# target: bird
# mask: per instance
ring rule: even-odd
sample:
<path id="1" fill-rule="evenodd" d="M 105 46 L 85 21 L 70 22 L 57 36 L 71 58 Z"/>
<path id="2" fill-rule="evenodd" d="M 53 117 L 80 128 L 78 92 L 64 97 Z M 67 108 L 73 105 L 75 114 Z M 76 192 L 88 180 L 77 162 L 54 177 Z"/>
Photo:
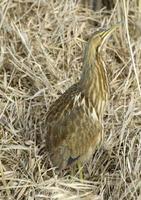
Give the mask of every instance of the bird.
<path id="1" fill-rule="evenodd" d="M 99 31 L 94 33 L 88 41 L 85 48 L 83 59 L 83 64 L 80 79 L 64 92 L 50 107 L 47 113 L 46 118 L 46 124 L 47 130 L 45 143 L 52 165 L 61 171 L 70 168 L 79 163 L 84 165 L 92 156 L 96 150 L 101 144 L 103 142 L 104 132 L 103 123 L 103 119 L 105 108 L 108 102 L 109 94 L 109 86 L 107 72 L 105 63 L 102 58 L 101 54 L 101 50 L 105 41 L 111 34 L 119 25 L 117 24 L 107 29 L 103 29 Z"/>

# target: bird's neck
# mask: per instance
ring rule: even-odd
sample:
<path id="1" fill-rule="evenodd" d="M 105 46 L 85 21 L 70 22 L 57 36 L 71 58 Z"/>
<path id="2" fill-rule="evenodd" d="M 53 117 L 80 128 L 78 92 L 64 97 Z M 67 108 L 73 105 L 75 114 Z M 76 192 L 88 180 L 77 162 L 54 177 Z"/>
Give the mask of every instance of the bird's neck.
<path id="1" fill-rule="evenodd" d="M 80 81 L 80 85 L 82 86 L 82 90 L 84 91 L 84 95 L 89 99 L 89 103 L 94 106 L 97 107 L 98 111 L 96 112 L 103 112 L 98 109 L 98 104 L 105 102 L 106 102 L 108 93 L 108 88 L 107 73 L 105 67 L 105 65 L 98 52 L 97 54 L 93 55 L 87 55 L 84 61 L 84 64 L 82 73 Z"/>

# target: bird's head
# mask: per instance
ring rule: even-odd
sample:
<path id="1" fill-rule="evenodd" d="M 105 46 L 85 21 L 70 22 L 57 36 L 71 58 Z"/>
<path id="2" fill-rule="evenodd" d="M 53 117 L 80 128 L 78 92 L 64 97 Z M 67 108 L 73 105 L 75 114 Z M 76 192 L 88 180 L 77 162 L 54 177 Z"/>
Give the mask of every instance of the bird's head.
<path id="1" fill-rule="evenodd" d="M 89 76 L 90 78 L 91 70 L 96 70 L 96 66 L 98 66 L 100 69 L 105 68 L 105 67 L 100 60 L 101 60 L 101 58 L 99 54 L 102 46 L 103 45 L 105 41 L 118 26 L 119 28 L 120 23 L 117 24 L 108 29 L 99 31 L 94 33 L 90 39 L 89 40 L 86 46 L 84 54 L 83 63 L 83 68 L 81 80 L 83 81 L 83 80 L 88 79 Z M 93 75 L 92 76 L 93 78 Z"/>
<path id="2" fill-rule="evenodd" d="M 86 49 L 86 52 L 90 51 L 89 52 L 89 53 L 91 52 L 92 54 L 98 52 L 100 52 L 101 48 L 105 41 L 118 26 L 119 28 L 119 24 L 117 24 L 108 29 L 99 31 L 94 33 L 88 42 Z"/>

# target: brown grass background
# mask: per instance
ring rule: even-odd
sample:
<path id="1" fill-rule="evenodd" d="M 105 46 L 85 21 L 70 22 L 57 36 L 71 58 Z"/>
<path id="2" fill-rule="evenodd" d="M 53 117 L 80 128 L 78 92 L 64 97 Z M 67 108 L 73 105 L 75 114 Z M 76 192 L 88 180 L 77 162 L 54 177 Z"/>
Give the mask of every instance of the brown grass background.
<path id="1" fill-rule="evenodd" d="M 82 7 L 74 0 L 61 0 L 57 1 L 53 0 L 2 0 L 0 3 L 0 200 L 10 199 L 23 200 L 44 200 L 48 199 L 57 200 L 77 200 L 81 199 L 92 200 L 141 200 L 141 193 L 141 88 L 141 10 L 141 2 L 133 0 L 117 0 L 113 9 L 109 11 L 104 8 L 98 11 L 93 11 Z M 54 173 L 50 176 L 52 169 L 48 169 L 46 163 L 46 152 L 38 153 L 44 144 L 45 126 L 45 119 L 47 111 L 53 101 L 79 78 L 82 65 L 83 50 L 86 42 L 92 33 L 102 28 L 110 27 L 120 21 L 122 22 L 119 30 L 115 31 L 104 47 L 101 55 L 106 62 L 110 87 L 110 97 L 108 106 L 104 119 L 105 137 L 103 145 L 95 154 L 93 158 L 85 167 L 83 181 L 79 180 L 78 174 L 70 178 L 69 176 L 59 177 Z"/>

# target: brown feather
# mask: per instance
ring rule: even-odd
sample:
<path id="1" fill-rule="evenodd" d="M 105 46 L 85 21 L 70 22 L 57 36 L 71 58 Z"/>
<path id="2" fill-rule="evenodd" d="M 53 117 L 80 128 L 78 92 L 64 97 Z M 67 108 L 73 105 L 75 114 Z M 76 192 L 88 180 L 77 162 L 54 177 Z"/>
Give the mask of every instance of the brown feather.
<path id="1" fill-rule="evenodd" d="M 69 165 L 74 163 L 78 161 L 84 162 L 88 160 L 92 155 L 96 148 L 102 140 L 103 136 L 103 127 L 102 123 L 104 111 L 108 97 L 108 92 L 109 90 L 108 85 L 107 74 L 104 62 L 102 60 L 100 54 L 101 45 L 112 29 L 96 33 L 92 36 L 88 43 L 85 51 L 83 69 L 81 77 L 79 82 L 73 85 L 53 103 L 49 110 L 47 114 L 47 128 L 46 141 L 47 149 L 50 155 L 53 165 L 61 169 L 65 168 Z"/>

